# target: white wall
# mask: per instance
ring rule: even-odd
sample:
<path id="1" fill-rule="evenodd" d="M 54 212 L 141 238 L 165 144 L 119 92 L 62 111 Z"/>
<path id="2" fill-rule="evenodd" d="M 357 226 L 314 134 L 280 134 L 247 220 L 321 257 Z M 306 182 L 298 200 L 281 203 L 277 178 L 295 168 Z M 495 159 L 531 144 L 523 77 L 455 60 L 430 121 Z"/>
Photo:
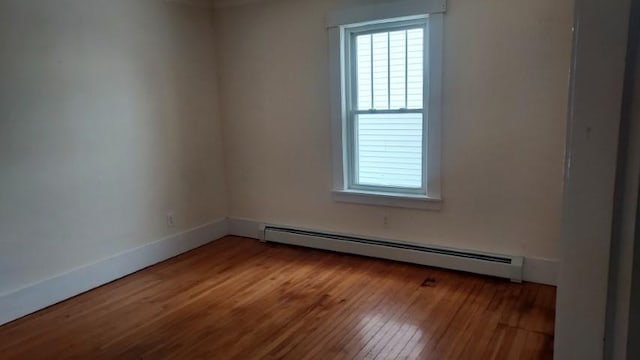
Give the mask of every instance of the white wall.
<path id="1" fill-rule="evenodd" d="M 214 23 L 219 57 L 220 89 L 230 201 L 230 216 L 284 224 L 503 253 L 548 258 L 557 258 L 560 224 L 565 128 L 573 1 L 535 0 L 450 0 L 445 17 L 443 175 L 443 209 L 438 212 L 335 203 L 331 197 L 331 164 L 328 74 L 328 41 L 324 23 L 325 14 L 331 10 L 361 1 L 315 0 L 269 0 L 243 6 L 216 10 Z"/>
<path id="2" fill-rule="evenodd" d="M 160 0 L 1 0 L 0 5 L 0 201 L 0 295 L 24 286 L 224 216 L 227 212 L 220 125 L 217 111 L 215 65 L 209 12 Z M 177 227 L 169 230 L 165 223 L 165 211 L 175 211 Z"/>

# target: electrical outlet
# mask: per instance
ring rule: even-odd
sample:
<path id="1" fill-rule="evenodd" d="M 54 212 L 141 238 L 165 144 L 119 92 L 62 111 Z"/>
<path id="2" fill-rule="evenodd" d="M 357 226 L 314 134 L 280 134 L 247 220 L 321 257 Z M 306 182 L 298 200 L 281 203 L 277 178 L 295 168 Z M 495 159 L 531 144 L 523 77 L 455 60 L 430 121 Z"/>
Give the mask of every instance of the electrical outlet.
<path id="1" fill-rule="evenodd" d="M 174 228 L 175 226 L 175 217 L 173 211 L 169 211 L 166 215 L 166 222 L 168 227 L 170 228 Z"/>
<path id="2" fill-rule="evenodd" d="M 383 218 L 383 226 L 386 228 L 390 227 L 389 226 L 389 216 L 385 215 Z"/>

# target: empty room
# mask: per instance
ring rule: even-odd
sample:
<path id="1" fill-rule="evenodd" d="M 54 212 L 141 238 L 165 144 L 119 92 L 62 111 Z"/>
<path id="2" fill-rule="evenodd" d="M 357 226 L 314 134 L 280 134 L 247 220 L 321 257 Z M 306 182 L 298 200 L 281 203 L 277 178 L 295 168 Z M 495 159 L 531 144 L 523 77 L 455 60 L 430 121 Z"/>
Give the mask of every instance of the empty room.
<path id="1" fill-rule="evenodd" d="M 640 260 L 638 202 L 640 171 L 640 1 L 630 0 L 41 0 L 0 0 L 0 359 L 640 359 Z"/>

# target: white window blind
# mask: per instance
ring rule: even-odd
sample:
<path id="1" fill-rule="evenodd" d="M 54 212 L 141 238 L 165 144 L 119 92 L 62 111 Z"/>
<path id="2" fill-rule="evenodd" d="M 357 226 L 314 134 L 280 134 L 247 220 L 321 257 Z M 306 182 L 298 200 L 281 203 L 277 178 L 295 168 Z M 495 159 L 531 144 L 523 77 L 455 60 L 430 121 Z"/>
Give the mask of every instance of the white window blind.
<path id="1" fill-rule="evenodd" d="M 351 106 L 353 110 L 353 154 L 354 160 L 353 185 L 364 187 L 388 187 L 410 189 L 422 189 L 424 185 L 424 150 L 423 113 L 424 99 L 423 95 L 424 49 L 424 26 L 414 25 L 391 31 L 378 31 L 353 35 L 355 43 L 353 61 L 355 68 L 355 87 Z"/>

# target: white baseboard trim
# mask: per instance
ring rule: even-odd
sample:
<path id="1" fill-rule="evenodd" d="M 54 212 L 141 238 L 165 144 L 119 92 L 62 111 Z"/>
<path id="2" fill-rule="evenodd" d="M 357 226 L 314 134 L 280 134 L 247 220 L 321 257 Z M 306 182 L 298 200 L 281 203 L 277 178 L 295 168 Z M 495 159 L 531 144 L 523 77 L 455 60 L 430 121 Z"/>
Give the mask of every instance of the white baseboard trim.
<path id="1" fill-rule="evenodd" d="M 0 295 L 0 325 L 4 324 L 69 298 L 120 278 L 228 235 L 232 235 L 258 239 L 262 238 L 260 226 L 265 222 L 246 219 L 231 218 L 218 220 L 112 256 L 91 264 L 77 268 L 62 274 Z M 558 260 L 524 257 L 523 280 L 526 281 L 556 286 Z"/>
<path id="2" fill-rule="evenodd" d="M 183 232 L 112 256 L 96 262 L 16 290 L 0 295 L 0 325 L 4 324 L 69 298 L 77 295 L 165 260 L 223 237 L 229 234 L 228 221 L 224 218 Z"/>
<path id="3" fill-rule="evenodd" d="M 247 219 L 239 218 L 229 218 L 228 221 L 229 234 L 231 235 L 244 237 L 256 239 L 261 239 L 261 231 L 260 226 L 263 222 Z"/>
<path id="4" fill-rule="evenodd" d="M 557 282 L 558 267 L 559 263 L 558 260 L 532 257 L 526 257 L 525 260 L 523 270 L 523 278 L 525 281 L 556 286 Z"/>
<path id="5" fill-rule="evenodd" d="M 523 267 L 523 281 L 531 282 L 549 285 L 556 286 L 557 282 L 558 261 L 553 259 L 549 259 L 530 257 L 525 257 Z M 263 237 L 261 233 L 261 226 L 265 222 L 241 218 L 229 218 L 229 229 L 230 235 L 234 235 L 239 236 L 257 239 L 261 239 Z"/>

